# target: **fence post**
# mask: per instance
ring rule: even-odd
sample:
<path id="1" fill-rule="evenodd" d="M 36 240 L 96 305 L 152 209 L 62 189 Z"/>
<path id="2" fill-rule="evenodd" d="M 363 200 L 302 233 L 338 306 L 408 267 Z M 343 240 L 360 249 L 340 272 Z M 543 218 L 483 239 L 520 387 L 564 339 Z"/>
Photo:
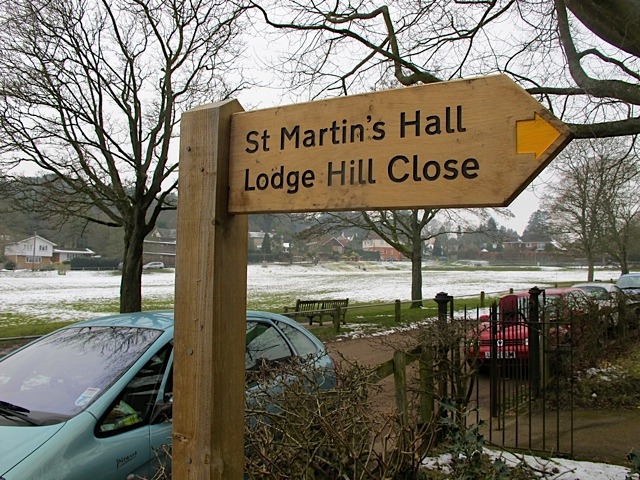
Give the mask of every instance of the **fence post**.
<path id="1" fill-rule="evenodd" d="M 447 362 L 448 348 L 445 340 L 446 328 L 448 317 L 447 305 L 454 299 L 445 292 L 439 292 L 434 299 L 437 304 L 438 310 L 438 316 L 436 325 L 437 347 L 435 353 L 436 357 L 434 362 L 437 367 L 438 382 L 439 386 L 438 388 L 439 402 L 447 398 L 448 390 L 448 381 Z M 439 412 L 439 417 L 443 418 L 447 416 L 446 412 L 440 405 Z"/>
<path id="2" fill-rule="evenodd" d="M 539 303 L 539 297 L 542 291 L 536 286 L 529 290 L 529 370 L 530 380 L 532 388 L 532 392 L 535 397 L 539 396 L 541 387 L 540 356 L 540 345 L 541 329 Z"/>
<path id="3" fill-rule="evenodd" d="M 485 307 L 485 293 L 486 292 L 482 291 L 480 293 L 480 307 L 483 308 Z"/>
<path id="4" fill-rule="evenodd" d="M 395 321 L 396 323 L 400 323 L 401 321 L 401 302 L 398 298 L 396 301 L 395 299 Z"/>
<path id="5" fill-rule="evenodd" d="M 426 333 L 422 333 L 420 337 L 420 346 L 421 344 L 419 363 L 419 420 L 423 426 L 429 425 L 429 429 L 431 433 L 431 440 L 430 445 L 437 441 L 437 425 L 430 425 L 432 421 L 434 417 L 434 370 L 435 366 L 433 360 L 432 343 L 428 341 Z"/>
<path id="6" fill-rule="evenodd" d="M 439 292 L 434 299 L 437 304 L 438 308 L 438 322 L 442 324 L 446 324 L 447 320 L 447 305 L 449 301 L 452 301 L 453 297 L 444 292 Z"/>
<path id="7" fill-rule="evenodd" d="M 334 332 L 339 333 L 340 331 L 341 306 L 336 306 L 333 315 Z"/>
<path id="8" fill-rule="evenodd" d="M 408 409 L 407 384 L 406 371 L 406 359 L 405 352 L 400 350 L 395 350 L 393 358 L 393 370 L 395 391 L 396 403 L 396 408 L 402 430 L 400 438 L 400 446 L 399 451 L 401 455 L 408 451 L 409 441 L 409 433 L 408 428 L 409 424 Z"/>
<path id="9" fill-rule="evenodd" d="M 495 301 L 490 308 L 490 337 L 491 341 L 490 348 L 490 407 L 491 417 L 498 418 L 500 415 L 500 402 L 501 398 L 498 394 L 498 383 L 497 353 L 497 342 L 496 340 L 498 324 L 498 305 Z"/>

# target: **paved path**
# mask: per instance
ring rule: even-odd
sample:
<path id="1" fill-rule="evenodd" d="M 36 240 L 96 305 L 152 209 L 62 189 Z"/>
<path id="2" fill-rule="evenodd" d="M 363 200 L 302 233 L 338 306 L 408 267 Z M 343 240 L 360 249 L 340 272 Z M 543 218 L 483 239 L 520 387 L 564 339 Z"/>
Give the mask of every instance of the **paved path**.
<path id="1" fill-rule="evenodd" d="M 628 466 L 627 455 L 633 449 L 640 453 L 640 408 L 627 410 L 575 410 L 574 415 L 574 426 L 573 449 L 575 459 L 615 464 Z M 405 348 L 414 346 L 417 341 L 410 332 L 381 337 L 343 340 L 329 343 L 328 348 L 335 355 L 343 356 L 347 359 L 356 360 L 360 365 L 375 366 L 392 358 L 394 347 Z M 570 415 L 562 413 L 559 417 L 560 435 L 560 450 L 570 451 Z M 383 390 L 387 396 L 379 400 L 379 406 L 386 410 L 393 409 L 395 405 L 392 380 L 388 378 L 385 382 Z M 542 445 L 542 421 L 534 422 L 536 426 L 532 428 L 532 445 Z M 481 377 L 480 396 L 488 398 L 488 380 Z M 547 431 L 556 433 L 555 414 L 547 418 Z M 518 437 L 526 440 L 519 442 L 520 446 L 528 445 L 528 432 L 520 429 Z M 501 439 L 502 431 L 491 434 L 496 444 Z M 554 450 L 555 439 L 544 442 L 547 448 Z M 509 434 L 505 428 L 505 436 Z"/>

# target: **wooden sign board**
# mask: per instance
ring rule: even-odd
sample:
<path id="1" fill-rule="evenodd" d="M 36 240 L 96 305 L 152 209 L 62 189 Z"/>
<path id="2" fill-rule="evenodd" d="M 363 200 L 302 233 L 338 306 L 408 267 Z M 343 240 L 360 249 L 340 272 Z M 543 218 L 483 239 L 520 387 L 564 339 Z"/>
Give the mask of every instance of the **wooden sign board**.
<path id="1" fill-rule="evenodd" d="M 231 120 L 229 213 L 250 213 L 425 208 L 506 206 L 523 190 L 570 140 L 570 130 L 519 86 L 503 74 L 474 79 L 453 81 L 344 97 L 234 114 Z"/>

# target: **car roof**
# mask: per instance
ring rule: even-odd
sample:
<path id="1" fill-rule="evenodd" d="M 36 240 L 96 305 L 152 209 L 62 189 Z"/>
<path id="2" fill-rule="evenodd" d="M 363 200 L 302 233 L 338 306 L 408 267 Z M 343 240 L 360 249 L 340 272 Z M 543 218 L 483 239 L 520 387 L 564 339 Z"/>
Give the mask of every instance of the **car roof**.
<path id="1" fill-rule="evenodd" d="M 125 327 L 132 327 L 156 329 L 166 331 L 170 329 L 174 326 L 174 310 L 158 310 L 156 311 L 147 311 L 127 313 L 121 313 L 99 317 L 75 323 L 68 326 L 65 328 L 92 327 L 90 326 Z M 262 311 L 247 310 L 246 317 L 251 319 L 276 320 L 280 322 L 295 326 L 299 326 L 298 322 L 280 314 Z"/>
<path id="2" fill-rule="evenodd" d="M 550 288 L 542 289 L 546 295 L 560 295 L 565 293 L 579 291 L 582 293 L 585 293 L 578 288 L 570 287 L 560 287 L 556 288 Z M 515 292 L 505 295 L 502 297 L 514 295 L 518 297 L 524 297 L 529 296 L 529 290 L 525 291 Z"/>
<path id="3" fill-rule="evenodd" d="M 575 292 L 580 292 L 580 294 L 583 294 L 584 292 L 578 288 L 572 287 L 560 287 L 562 288 L 557 288 L 545 289 L 545 294 L 548 295 L 561 295 L 566 293 Z"/>
<path id="4" fill-rule="evenodd" d="M 119 327 L 132 327 L 156 329 L 166 331 L 173 327 L 174 323 L 174 316 L 172 310 L 160 310 L 156 311 L 147 311 L 115 314 L 98 317 L 69 325 L 67 328 L 89 327 L 96 326 Z"/>
<path id="5" fill-rule="evenodd" d="M 619 278 L 626 277 L 633 277 L 640 276 L 640 272 L 632 272 L 634 273 L 621 274 Z"/>
<path id="6" fill-rule="evenodd" d="M 573 287 L 577 288 L 586 287 L 592 287 L 590 288 L 598 287 L 604 289 L 608 291 L 614 290 L 617 288 L 615 284 L 607 282 L 584 282 L 586 283 L 581 283 L 573 285 Z"/>

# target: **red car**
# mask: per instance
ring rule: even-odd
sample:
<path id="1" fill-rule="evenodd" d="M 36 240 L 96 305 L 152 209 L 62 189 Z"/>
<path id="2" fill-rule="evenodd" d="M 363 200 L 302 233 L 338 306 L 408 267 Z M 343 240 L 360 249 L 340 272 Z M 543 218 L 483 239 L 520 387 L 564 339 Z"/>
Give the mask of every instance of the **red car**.
<path id="1" fill-rule="evenodd" d="M 506 295 L 500 298 L 498 309 L 498 319 L 493 335 L 491 331 L 492 326 L 488 316 L 481 317 L 482 323 L 471 333 L 471 344 L 467 350 L 467 358 L 482 365 L 490 360 L 492 356 L 492 337 L 495 341 L 495 355 L 498 360 L 512 360 L 525 363 L 529 358 L 529 291 Z M 591 299 L 581 290 L 576 288 L 558 288 L 545 290 L 539 297 L 540 307 L 540 321 L 548 325 L 548 322 L 558 322 L 559 327 L 549 327 L 548 337 L 553 343 L 557 342 L 557 331 L 568 332 L 568 328 L 562 326 L 561 320 L 588 313 L 592 305 Z"/>

